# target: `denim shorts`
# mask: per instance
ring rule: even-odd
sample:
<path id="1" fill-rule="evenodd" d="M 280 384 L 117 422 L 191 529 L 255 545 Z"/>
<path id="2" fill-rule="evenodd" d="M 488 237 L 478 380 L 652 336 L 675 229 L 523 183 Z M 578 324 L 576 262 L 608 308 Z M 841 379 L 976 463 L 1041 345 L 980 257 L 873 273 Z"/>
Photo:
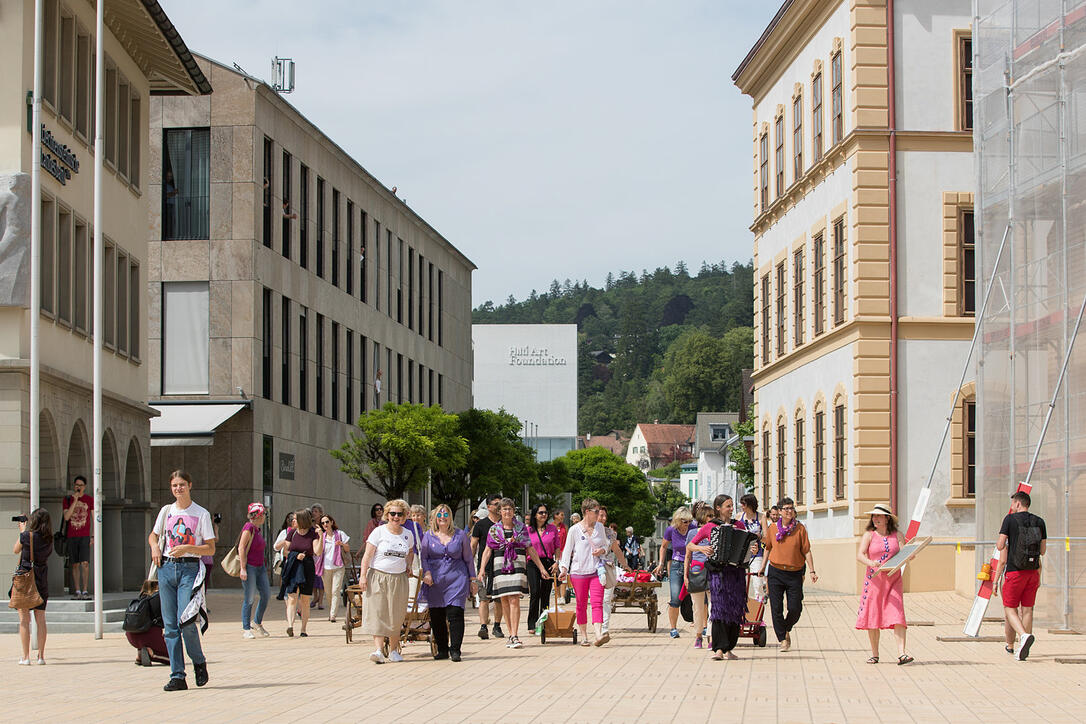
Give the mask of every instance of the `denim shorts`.
<path id="1" fill-rule="evenodd" d="M 673 608 L 680 608 L 680 593 L 683 585 L 684 561 L 673 560 L 669 562 L 668 573 L 670 592 L 669 606 Z"/>

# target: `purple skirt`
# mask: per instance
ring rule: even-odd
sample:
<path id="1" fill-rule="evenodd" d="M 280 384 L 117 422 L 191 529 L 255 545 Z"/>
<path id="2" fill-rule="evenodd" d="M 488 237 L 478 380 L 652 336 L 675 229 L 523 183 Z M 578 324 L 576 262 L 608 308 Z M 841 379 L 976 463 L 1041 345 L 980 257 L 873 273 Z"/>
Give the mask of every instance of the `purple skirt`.
<path id="1" fill-rule="evenodd" d="M 747 604 L 747 599 L 744 570 L 737 567 L 727 566 L 722 572 L 709 572 L 709 586 L 711 607 L 710 612 L 710 620 L 719 621 L 730 624 L 741 624 L 745 619 Z"/>

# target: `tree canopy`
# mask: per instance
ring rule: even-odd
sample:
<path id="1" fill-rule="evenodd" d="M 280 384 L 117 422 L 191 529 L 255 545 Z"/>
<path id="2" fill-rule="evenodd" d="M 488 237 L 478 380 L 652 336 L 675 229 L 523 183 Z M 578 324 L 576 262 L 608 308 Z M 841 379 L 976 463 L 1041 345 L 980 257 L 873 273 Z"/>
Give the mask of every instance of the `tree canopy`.
<path id="1" fill-rule="evenodd" d="M 617 523 L 619 527 L 632 526 L 639 536 L 651 536 L 654 531 L 654 516 L 656 508 L 656 501 L 642 472 L 619 456 L 600 446 L 568 452 L 563 459 L 576 488 L 573 492 L 573 510 L 578 512 L 582 499 L 593 498 L 608 508 L 609 521 Z"/>

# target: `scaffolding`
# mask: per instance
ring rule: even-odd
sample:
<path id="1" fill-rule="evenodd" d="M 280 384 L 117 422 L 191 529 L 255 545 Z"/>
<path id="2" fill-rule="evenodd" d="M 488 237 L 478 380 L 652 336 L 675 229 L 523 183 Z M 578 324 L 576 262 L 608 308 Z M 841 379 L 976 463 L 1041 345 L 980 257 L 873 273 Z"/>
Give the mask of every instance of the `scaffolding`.
<path id="1" fill-rule="evenodd" d="M 1086 546 L 1071 546 L 1070 538 L 1086 531 L 1086 355 L 1086 339 L 1072 347 L 1067 375 L 1060 388 L 1047 432 L 1042 438 L 1043 425 L 1086 291 L 1086 0 L 974 0 L 973 74 L 978 278 L 994 278 L 995 291 L 980 324 L 981 353 L 978 360 L 977 495 L 977 539 L 995 539 L 1012 493 L 1025 475 L 1040 443 L 1033 479 L 1033 512 L 1046 519 L 1049 540 L 1036 616 L 1039 622 L 1079 630 L 1086 630 Z M 1008 250 L 998 259 L 995 249 L 1009 226 Z"/>

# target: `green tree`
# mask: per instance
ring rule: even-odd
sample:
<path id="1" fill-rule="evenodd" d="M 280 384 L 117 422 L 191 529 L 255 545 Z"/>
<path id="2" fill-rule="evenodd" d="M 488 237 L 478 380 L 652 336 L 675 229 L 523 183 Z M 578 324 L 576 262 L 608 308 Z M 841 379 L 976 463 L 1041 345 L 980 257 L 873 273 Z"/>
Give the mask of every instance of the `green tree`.
<path id="1" fill-rule="evenodd" d="M 729 449 L 731 461 L 729 468 L 736 473 L 738 481 L 742 484 L 748 493 L 753 493 L 755 484 L 754 479 L 754 466 L 745 439 L 754 435 L 754 414 L 753 405 L 748 411 L 746 420 L 738 423 L 734 428 L 739 440 Z"/>
<path id="2" fill-rule="evenodd" d="M 651 536 L 654 531 L 653 519 L 656 507 L 656 502 L 641 471 L 620 457 L 600 446 L 572 451 L 564 456 L 565 464 L 576 487 L 573 493 L 573 510 L 579 510 L 581 501 L 587 498 L 594 498 L 608 508 L 609 522 L 616 522 L 620 528 L 630 525 L 640 536 Z"/>
<path id="3" fill-rule="evenodd" d="M 656 517 L 670 521 L 676 509 L 689 504 L 689 498 L 676 486 L 668 482 L 654 485 L 652 491 L 656 507 Z"/>
<path id="4" fill-rule="evenodd" d="M 402 497 L 405 491 L 423 489 L 426 485 L 429 473 L 438 474 L 464 464 L 468 451 L 467 441 L 458 434 L 456 416 L 444 412 L 440 407 L 406 403 L 402 404 L 386 403 L 382 408 L 364 413 L 358 420 L 359 434 L 352 432 L 349 440 L 329 453 L 340 462 L 340 469 L 358 483 L 387 500 Z"/>

